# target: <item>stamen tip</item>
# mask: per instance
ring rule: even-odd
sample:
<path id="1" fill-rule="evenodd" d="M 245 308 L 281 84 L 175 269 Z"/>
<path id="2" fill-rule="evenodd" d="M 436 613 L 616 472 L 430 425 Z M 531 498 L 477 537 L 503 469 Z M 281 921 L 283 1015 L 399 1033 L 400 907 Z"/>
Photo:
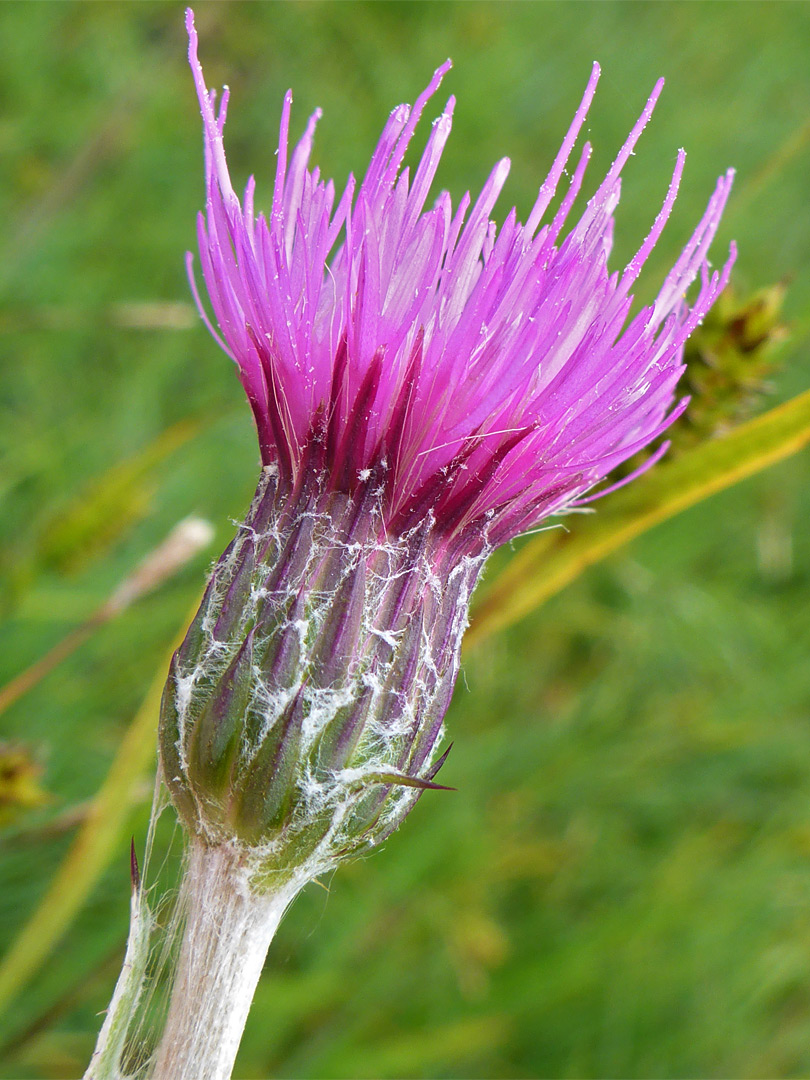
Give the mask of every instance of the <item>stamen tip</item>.
<path id="1" fill-rule="evenodd" d="M 189 41 L 188 57 L 192 67 L 198 63 L 197 54 L 198 38 L 195 26 L 193 10 L 189 6 L 185 12 L 185 26 Z"/>

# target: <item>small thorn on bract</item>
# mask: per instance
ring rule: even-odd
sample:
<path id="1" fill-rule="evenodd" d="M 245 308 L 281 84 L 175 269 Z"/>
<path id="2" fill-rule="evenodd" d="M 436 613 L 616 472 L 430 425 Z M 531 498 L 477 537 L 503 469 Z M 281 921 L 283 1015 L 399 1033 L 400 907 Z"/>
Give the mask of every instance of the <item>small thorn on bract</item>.
<path id="1" fill-rule="evenodd" d="M 139 893 L 141 886 L 141 877 L 133 837 L 131 840 L 130 863 L 131 880 L 133 893 Z"/>
<path id="2" fill-rule="evenodd" d="M 442 790 L 453 791 L 457 789 L 448 786 L 436 784 L 429 779 L 405 775 L 394 771 L 372 773 L 369 778 L 372 782 L 385 784 L 406 786 L 426 790 Z"/>

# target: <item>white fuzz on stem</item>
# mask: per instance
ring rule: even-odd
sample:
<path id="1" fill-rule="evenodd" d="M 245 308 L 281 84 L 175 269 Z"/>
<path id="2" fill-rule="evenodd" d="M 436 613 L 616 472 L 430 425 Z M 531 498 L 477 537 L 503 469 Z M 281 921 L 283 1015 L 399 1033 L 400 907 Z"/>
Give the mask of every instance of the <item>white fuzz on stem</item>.
<path id="1" fill-rule="evenodd" d="M 250 887 L 246 856 L 228 845 L 209 847 L 196 838 L 191 844 L 190 861 L 183 888 L 187 916 L 179 961 L 166 1024 L 150 1075 L 156 1080 L 229 1080 L 255 990 L 271 940 L 284 913 L 301 884 L 294 887 L 287 883 L 280 893 L 257 893 Z"/>

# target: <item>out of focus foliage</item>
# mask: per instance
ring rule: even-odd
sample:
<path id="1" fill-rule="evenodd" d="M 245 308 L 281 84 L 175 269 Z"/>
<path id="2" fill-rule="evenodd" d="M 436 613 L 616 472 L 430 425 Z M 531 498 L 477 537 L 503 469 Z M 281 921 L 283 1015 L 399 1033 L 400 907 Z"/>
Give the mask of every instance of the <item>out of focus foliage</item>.
<path id="1" fill-rule="evenodd" d="M 681 421 L 668 434 L 675 452 L 722 434 L 753 413 L 769 392 L 773 393 L 776 388 L 772 380 L 778 353 L 777 347 L 785 342 L 789 334 L 788 327 L 780 321 L 786 293 L 783 283 L 763 288 L 742 300 L 733 286 L 728 287 L 687 343 L 684 359 L 687 366 L 683 384 L 691 395 L 689 406 Z"/>
<path id="2" fill-rule="evenodd" d="M 742 300 L 732 281 L 688 340 L 683 359 L 686 367 L 680 386 L 689 397 L 688 407 L 667 430 L 665 438 L 669 445 L 664 463 L 676 460 L 680 453 L 726 433 L 756 412 L 777 389 L 772 378 L 778 364 L 780 348 L 789 339 L 789 327 L 780 321 L 787 290 L 782 283 L 761 288 Z M 643 466 L 651 452 L 646 448 L 615 469 L 613 479 L 619 480 L 630 475 Z"/>
<path id="3" fill-rule="evenodd" d="M 28 748 L 21 744 L 0 743 L 0 828 L 10 825 L 27 811 L 39 808 L 48 803 L 48 796 L 41 786 L 42 767 L 32 756 Z"/>
<path id="4" fill-rule="evenodd" d="M 804 1076 L 810 1072 L 810 685 L 807 680 L 810 488 L 806 453 L 663 524 L 586 574 L 528 619 L 471 652 L 448 720 L 455 744 L 444 774 L 458 792 L 430 793 L 381 853 L 345 869 L 298 900 L 272 949 L 237 1067 L 239 1077 Z M 182 267 L 202 193 L 200 120 L 185 60 L 181 5 L 11 2 L 0 5 L 0 217 L 0 598 L 0 685 L 24 669 L 85 620 L 179 519 L 196 512 L 217 523 L 222 548 L 254 489 L 258 458 L 248 410 L 231 366 L 196 321 Z M 810 152 L 810 7 L 785 3 L 439 3 L 203 3 L 196 12 L 207 78 L 230 84 L 229 153 L 235 179 L 257 173 L 257 202 L 267 205 L 281 95 L 292 84 L 296 132 L 316 105 L 324 106 L 315 159 L 337 181 L 362 167 L 391 106 L 414 97 L 447 54 L 456 62 L 447 89 L 458 97 L 455 127 L 439 177 L 455 196 L 481 184 L 494 160 L 509 153 L 514 169 L 499 216 L 514 202 L 525 212 L 569 122 L 595 56 L 605 71 L 589 123 L 592 191 L 661 73 L 669 86 L 628 170 L 615 240 L 617 262 L 633 253 L 659 208 L 678 145 L 690 151 L 679 204 L 641 287 L 651 296 L 704 207 L 716 175 L 733 163 L 739 176 L 717 251 L 736 236 L 741 253 L 730 295 L 697 336 L 689 374 L 694 403 L 683 438 L 712 435 L 810 385 L 810 211 L 806 202 Z M 5 791 L 17 800 L 0 833 L 0 951 L 13 942 L 48 888 L 204 579 L 202 558 L 99 632 L 1 717 L 6 754 L 25 754 Z M 152 786 L 147 772 L 115 804 L 110 850 L 121 850 L 45 963 L 6 1007 L 0 1021 L 0 1076 L 69 1078 L 83 1072 L 122 957 L 128 913 L 130 833 L 142 850 Z M 791 281 L 783 309 L 773 282 Z M 159 868 L 167 841 L 161 837 L 151 865 Z M 490 581 L 512 555 L 499 553 Z"/>

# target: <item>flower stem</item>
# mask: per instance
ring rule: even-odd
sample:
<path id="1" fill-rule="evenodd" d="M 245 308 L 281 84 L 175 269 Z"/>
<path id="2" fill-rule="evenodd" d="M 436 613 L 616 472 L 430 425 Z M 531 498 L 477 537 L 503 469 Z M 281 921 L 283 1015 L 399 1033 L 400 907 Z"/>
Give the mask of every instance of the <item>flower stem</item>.
<path id="1" fill-rule="evenodd" d="M 154 1080 L 229 1080 L 251 1004 L 270 942 L 296 890 L 257 893 L 250 885 L 246 856 L 227 845 L 211 847 L 194 838 L 184 888 L 187 919 L 166 1025 L 155 1058 L 152 1073 Z"/>

